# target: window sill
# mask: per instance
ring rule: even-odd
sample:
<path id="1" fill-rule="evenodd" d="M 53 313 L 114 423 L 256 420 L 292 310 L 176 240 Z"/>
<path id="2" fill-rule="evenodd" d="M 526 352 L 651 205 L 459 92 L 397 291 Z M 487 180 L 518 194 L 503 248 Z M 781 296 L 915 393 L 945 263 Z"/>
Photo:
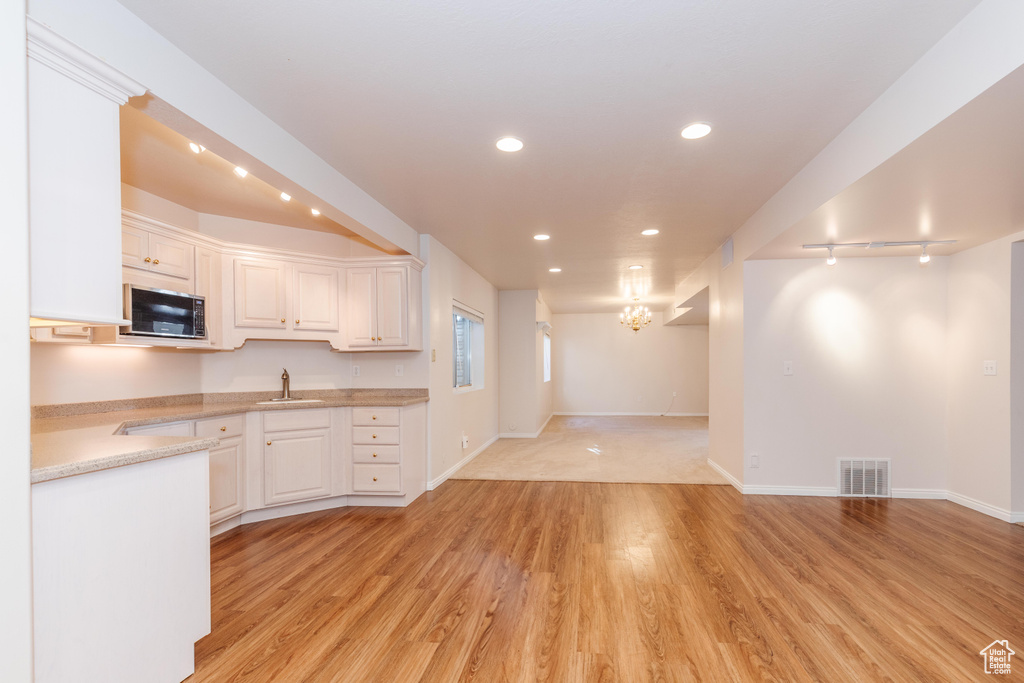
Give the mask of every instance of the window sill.
<path id="1" fill-rule="evenodd" d="M 457 387 L 453 388 L 453 394 L 461 394 L 470 393 L 476 391 L 483 390 L 484 386 L 482 385 L 467 385 L 469 386 Z"/>

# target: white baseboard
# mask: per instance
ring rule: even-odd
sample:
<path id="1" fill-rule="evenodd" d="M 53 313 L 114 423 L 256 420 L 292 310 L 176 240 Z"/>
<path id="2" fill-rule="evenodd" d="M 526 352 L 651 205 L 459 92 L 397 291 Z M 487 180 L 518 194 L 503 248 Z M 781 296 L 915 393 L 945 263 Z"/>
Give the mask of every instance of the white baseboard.
<path id="1" fill-rule="evenodd" d="M 694 413 L 672 412 L 667 413 L 653 412 L 556 412 L 552 415 L 565 416 L 656 416 L 701 417 L 708 417 L 709 413 Z"/>
<path id="2" fill-rule="evenodd" d="M 735 477 L 715 462 L 709 458 L 706 461 L 712 468 L 720 474 L 735 488 L 742 494 L 744 492 L 742 483 Z"/>
<path id="3" fill-rule="evenodd" d="M 540 428 L 535 433 L 517 432 L 500 433 L 497 438 L 538 438 L 539 436 L 544 430 L 552 418 L 552 417 L 558 413 L 551 413 Z"/>
<path id="4" fill-rule="evenodd" d="M 946 499 L 957 504 L 1007 522 L 1011 522 L 1015 514 L 1008 510 L 1003 509 L 963 495 L 952 492 L 946 492 Z M 1016 513 L 1017 516 L 1024 517 L 1024 513 Z"/>
<path id="5" fill-rule="evenodd" d="M 797 496 L 837 497 L 839 491 L 834 487 L 783 486 L 764 486 L 744 485 L 742 490 L 745 495 L 762 495 Z"/>
<path id="6" fill-rule="evenodd" d="M 938 489 L 918 489 L 909 488 L 905 489 L 891 489 L 891 497 L 901 499 L 921 499 L 946 500 L 948 495 L 947 491 Z"/>
<path id="7" fill-rule="evenodd" d="M 443 483 L 462 467 L 467 464 L 487 448 L 499 439 L 502 435 L 495 435 L 471 453 L 466 456 L 436 478 L 428 482 L 427 486 L 427 490 L 434 490 Z"/>

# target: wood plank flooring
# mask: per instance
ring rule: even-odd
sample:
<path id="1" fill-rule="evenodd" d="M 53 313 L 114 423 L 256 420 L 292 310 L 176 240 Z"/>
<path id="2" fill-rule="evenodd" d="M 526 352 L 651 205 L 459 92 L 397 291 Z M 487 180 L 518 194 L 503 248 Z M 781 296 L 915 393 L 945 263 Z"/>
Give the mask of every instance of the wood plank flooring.
<path id="1" fill-rule="evenodd" d="M 405 509 L 348 508 L 250 525 L 218 537 L 212 544 L 213 632 L 196 645 L 197 669 L 189 683 L 240 681 L 558 681 L 985 681 L 980 650 L 997 638 L 1024 652 L 1024 530 L 944 501 L 886 501 L 742 496 L 731 487 L 698 485 L 450 481 Z M 1014 667 L 1024 673 L 1024 653 Z"/>

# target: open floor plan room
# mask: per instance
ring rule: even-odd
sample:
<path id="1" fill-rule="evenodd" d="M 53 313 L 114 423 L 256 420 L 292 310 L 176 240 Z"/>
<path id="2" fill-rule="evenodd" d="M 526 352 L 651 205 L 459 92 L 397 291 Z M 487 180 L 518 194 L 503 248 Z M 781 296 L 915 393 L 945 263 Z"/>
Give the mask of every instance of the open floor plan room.
<path id="1" fill-rule="evenodd" d="M 0 678 L 6 683 L 785 681 L 980 681 L 1024 671 L 1024 466 L 1024 3 L 1014 0 L 651 0 L 641 3 L 576 0 L 315 1 L 0 0 L 0 194 L 4 452 L 0 456 Z"/>

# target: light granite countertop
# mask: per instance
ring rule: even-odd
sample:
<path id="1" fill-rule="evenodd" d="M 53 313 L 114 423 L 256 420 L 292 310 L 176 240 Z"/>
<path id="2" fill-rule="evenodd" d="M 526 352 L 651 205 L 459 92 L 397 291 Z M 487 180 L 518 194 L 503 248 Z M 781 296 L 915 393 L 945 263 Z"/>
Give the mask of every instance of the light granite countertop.
<path id="1" fill-rule="evenodd" d="M 277 396 L 277 392 L 251 392 L 227 394 L 196 394 L 90 403 L 66 404 L 33 407 L 31 480 L 32 484 L 213 448 L 220 442 L 215 438 L 125 435 L 124 430 L 133 427 L 257 411 L 293 410 L 351 406 L 402 406 L 429 401 L 427 389 L 346 389 L 295 392 L 295 398 L 320 399 L 315 403 L 281 403 L 266 405 L 257 404 Z"/>

